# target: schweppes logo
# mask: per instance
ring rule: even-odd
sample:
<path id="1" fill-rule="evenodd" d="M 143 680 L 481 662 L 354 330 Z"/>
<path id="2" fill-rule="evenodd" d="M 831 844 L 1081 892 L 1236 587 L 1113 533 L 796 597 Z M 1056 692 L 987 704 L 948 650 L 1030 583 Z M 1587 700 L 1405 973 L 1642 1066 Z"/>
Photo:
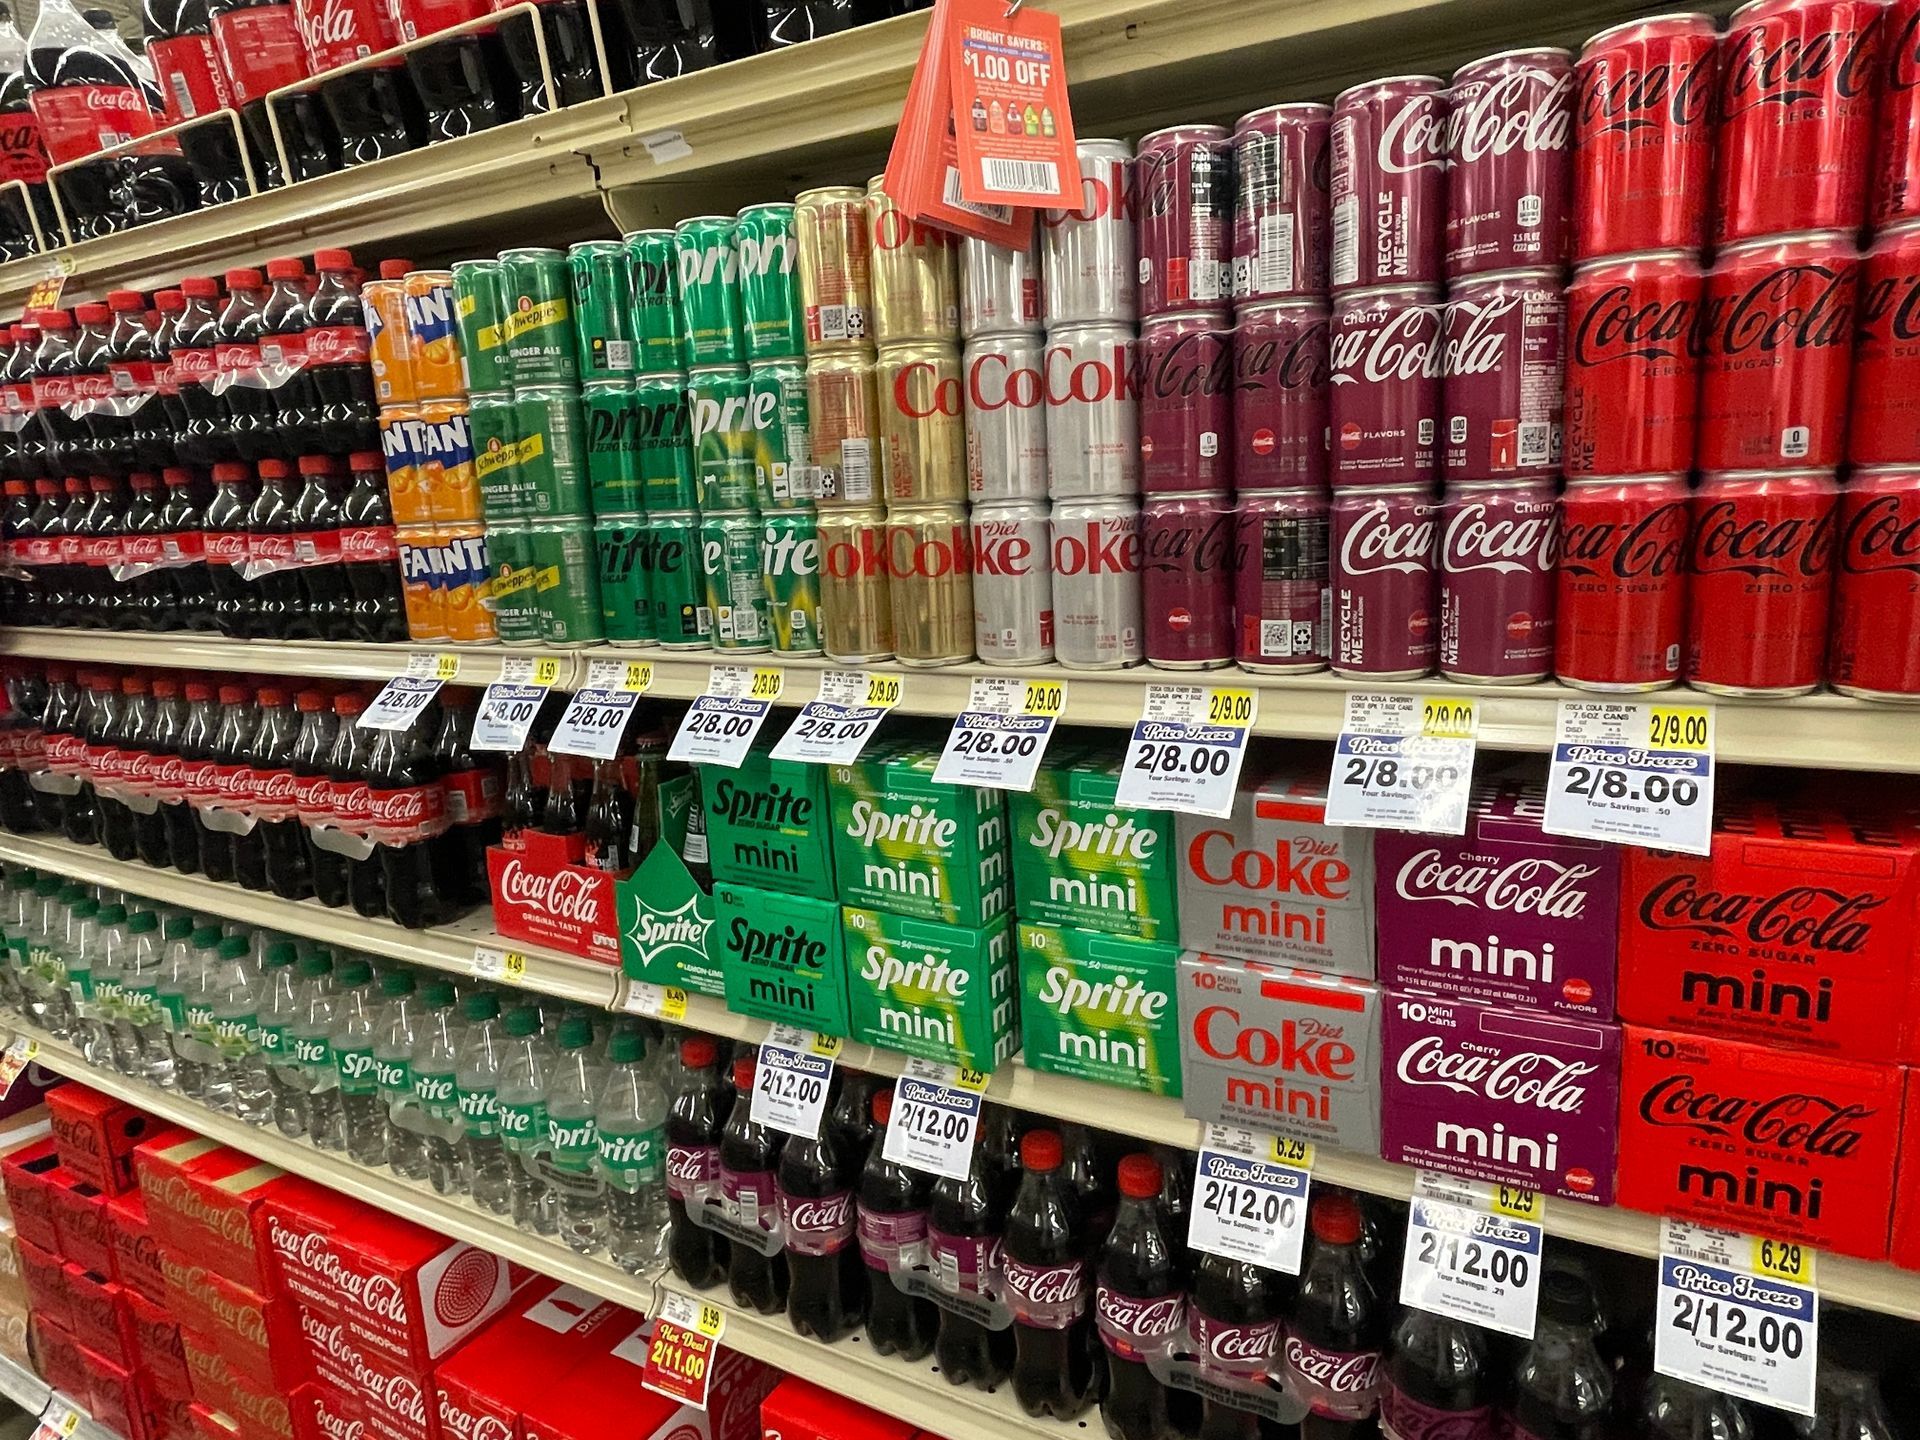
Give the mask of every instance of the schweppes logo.
<path id="1" fill-rule="evenodd" d="M 544 453 L 544 435 L 536 434 L 516 442 L 507 443 L 495 438 L 489 440 L 486 448 L 476 453 L 474 458 L 476 478 L 483 479 L 500 470 L 540 458 Z"/>
<path id="2" fill-rule="evenodd" d="M 569 316 L 569 303 L 565 298 L 559 298 L 535 303 L 523 298 L 519 309 L 505 319 L 502 326 L 506 339 L 510 341 L 532 331 L 565 324 Z"/>
<path id="3" fill-rule="evenodd" d="M 493 586 L 493 593 L 496 599 L 533 590 L 540 571 L 535 567 L 524 567 L 496 575 Z"/>

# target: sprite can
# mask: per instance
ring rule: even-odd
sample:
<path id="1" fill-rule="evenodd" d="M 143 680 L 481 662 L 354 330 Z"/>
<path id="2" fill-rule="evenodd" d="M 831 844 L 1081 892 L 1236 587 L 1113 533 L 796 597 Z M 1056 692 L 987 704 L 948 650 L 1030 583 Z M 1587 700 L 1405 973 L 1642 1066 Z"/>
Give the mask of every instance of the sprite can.
<path id="1" fill-rule="evenodd" d="M 812 481 L 806 364 L 793 358 L 755 363 L 748 372 L 748 411 L 753 427 L 753 457 L 756 500 L 761 509 L 810 508 L 819 488 Z"/>
<path id="2" fill-rule="evenodd" d="M 696 369 L 689 373 L 688 396 L 692 445 L 695 458 L 698 505 L 702 511 L 740 511 L 754 508 L 756 491 L 754 461 L 756 443 L 747 371 L 741 366 Z"/>
<path id="3" fill-rule="evenodd" d="M 642 560 L 648 574 L 654 633 L 662 647 L 671 650 L 705 649 L 711 644 L 711 612 L 707 604 L 701 553 L 700 516 L 689 510 L 650 512 L 647 518 L 647 540 Z"/>
<path id="4" fill-rule="evenodd" d="M 640 475 L 638 445 L 639 417 L 633 383 L 625 380 L 609 380 L 583 385 L 581 395 L 587 470 L 593 514 L 632 513 L 642 509 L 644 493 Z"/>
<path id="5" fill-rule="evenodd" d="M 528 522 L 532 563 L 536 571 L 534 593 L 541 643 L 566 647 L 598 642 L 604 638 L 590 520 L 562 516 Z"/>
<path id="6" fill-rule="evenodd" d="M 821 653 L 820 612 L 819 540 L 814 514 L 804 511 L 782 511 L 763 515 L 761 525 L 761 568 L 765 583 L 772 650 L 785 655 L 815 655 Z"/>
<path id="7" fill-rule="evenodd" d="M 527 522 L 518 520 L 488 521 L 487 534 L 497 639 L 504 643 L 537 643 L 541 638 L 541 623 L 534 590 L 538 573 L 533 563 L 532 539 Z"/>
<path id="8" fill-rule="evenodd" d="M 637 371 L 643 374 L 682 370 L 688 365 L 686 336 L 676 280 L 677 260 L 673 230 L 651 229 L 634 232 L 625 237 L 633 292 L 632 331 Z"/>
<path id="9" fill-rule="evenodd" d="M 697 505 L 696 467 L 691 439 L 686 377 L 677 373 L 641 375 L 634 384 L 634 404 L 637 420 L 637 460 L 644 507 L 649 511 L 694 510 Z"/>
<path id="10" fill-rule="evenodd" d="M 680 302 L 687 340 L 688 363 L 691 367 L 738 364 L 744 361 L 737 252 L 734 240 L 734 220 L 721 216 L 704 216 L 683 221 L 674 232 Z"/>
<path id="11" fill-rule="evenodd" d="M 618 646 L 650 646 L 657 643 L 645 560 L 648 535 L 646 518 L 639 513 L 619 514 L 596 514 L 595 537 L 598 553 L 598 585 L 604 634 L 608 643 Z"/>
<path id="12" fill-rule="evenodd" d="M 748 510 L 722 513 L 702 513 L 700 539 L 707 603 L 712 615 L 712 645 L 717 650 L 733 652 L 765 651 L 770 648 L 767 590 L 761 568 L 760 517 Z"/>
<path id="13" fill-rule="evenodd" d="M 632 328 L 632 282 L 627 251 L 620 241 L 585 241 L 571 246 L 566 257 L 571 283 L 577 362 L 582 383 L 628 377 L 636 372 Z"/>
<path id="14" fill-rule="evenodd" d="M 750 206 L 738 212 L 734 234 L 739 263 L 744 351 L 748 362 L 804 355 L 805 328 L 797 274 L 798 249 L 794 225 L 795 207 L 791 204 L 769 203 Z"/>
<path id="15" fill-rule="evenodd" d="M 506 335 L 506 309 L 504 272 L 501 263 L 493 258 L 458 261 L 451 266 L 456 323 L 461 345 L 466 387 L 469 393 L 504 391 L 512 382 Z"/>
<path id="16" fill-rule="evenodd" d="M 570 295 L 571 287 L 565 255 L 555 249 L 530 247 L 505 250 L 500 255 L 504 285 L 506 345 L 515 386 L 577 383 L 579 378 Z"/>
<path id="17" fill-rule="evenodd" d="M 583 516 L 591 514 L 578 391 L 568 385 L 515 390 L 515 409 L 520 435 L 517 451 L 529 516 Z"/>
<path id="18" fill-rule="evenodd" d="M 477 484 L 480 491 L 484 515 L 488 522 L 523 519 L 530 514 L 530 496 L 520 461 L 521 437 L 516 399 L 509 393 L 473 393 L 469 398 L 469 429 Z"/>

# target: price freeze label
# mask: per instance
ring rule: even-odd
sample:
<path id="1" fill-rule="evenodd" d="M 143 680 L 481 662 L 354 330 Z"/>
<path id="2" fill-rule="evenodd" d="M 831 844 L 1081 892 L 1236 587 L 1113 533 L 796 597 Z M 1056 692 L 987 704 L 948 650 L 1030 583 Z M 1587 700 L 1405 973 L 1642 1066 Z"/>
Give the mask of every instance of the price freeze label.
<path id="1" fill-rule="evenodd" d="M 437 677 L 422 677 L 409 674 L 397 676 L 389 681 L 361 713 L 357 723 L 361 729 L 395 731 L 410 728 L 433 700 L 445 682 Z"/>
<path id="2" fill-rule="evenodd" d="M 1343 725 L 1336 742 L 1326 808 L 1327 824 L 1454 834 L 1464 833 L 1477 734 L 1478 711 L 1475 699 L 1395 693 L 1354 692 L 1347 696 Z"/>
<path id="3" fill-rule="evenodd" d="M 987 1078 L 982 1072 L 912 1058 L 897 1081 L 892 1116 L 887 1131 L 883 1158 L 938 1176 L 964 1180 L 970 1169 Z"/>
<path id="4" fill-rule="evenodd" d="M 1115 800 L 1119 806 L 1177 810 L 1209 816 L 1230 815 L 1248 738 L 1257 712 L 1257 693 L 1249 689 L 1153 684 L 1147 687 L 1142 716 L 1132 730 Z"/>
<path id="5" fill-rule="evenodd" d="M 1188 1244 L 1203 1252 L 1296 1276 L 1300 1272 L 1311 1181 L 1312 1144 L 1210 1123 L 1196 1164 Z"/>
<path id="6" fill-rule="evenodd" d="M 902 680 L 898 675 L 828 670 L 822 676 L 818 696 L 807 703 L 771 752 L 776 759 L 840 765 L 853 763 L 889 711 L 900 702 Z"/>
<path id="7" fill-rule="evenodd" d="M 4 1099 L 20 1076 L 36 1057 L 39 1049 L 37 1040 L 23 1035 L 15 1037 L 0 1054 L 0 1099 Z"/>
<path id="8" fill-rule="evenodd" d="M 1655 1370 L 1718 1392 L 1807 1416 L 1814 1414 L 1818 1327 L 1818 1294 L 1812 1282 L 1812 1251 L 1793 1242 L 1767 1239 L 1667 1220 L 1663 1224 L 1656 1310 Z"/>
<path id="9" fill-rule="evenodd" d="M 527 956 L 522 952 L 477 944 L 473 958 L 473 973 L 477 979 L 516 985 L 524 983 L 527 967 Z"/>
<path id="10" fill-rule="evenodd" d="M 827 1102 L 834 1066 L 842 1045 L 839 1039 L 785 1025 L 773 1025 L 759 1049 L 750 1115 L 752 1122 L 806 1138 L 818 1137 Z"/>
<path id="11" fill-rule="evenodd" d="M 548 693 L 548 686 L 497 681 L 487 687 L 476 710 L 470 741 L 473 750 L 514 753 L 522 749 L 532 725 Z"/>
<path id="12" fill-rule="evenodd" d="M 1420 1172 L 1410 1208 L 1401 1286 L 1401 1303 L 1523 1338 L 1533 1336 L 1541 1268 L 1543 1201 L 1534 1192 Z"/>
<path id="13" fill-rule="evenodd" d="M 1005 790 L 1030 791 L 1056 723 L 1066 705 L 1067 687 L 1062 680 L 1032 680 L 995 676 L 972 679 L 966 708 L 957 716 L 933 775 L 937 783 L 975 785 Z"/>
<path id="14" fill-rule="evenodd" d="M 549 753 L 579 756 L 600 760 L 611 760 L 617 756 L 622 735 L 639 699 L 636 693 L 583 687 L 574 694 L 548 743 Z"/>
<path id="15" fill-rule="evenodd" d="M 447 684 L 458 678 L 463 658 L 456 652 L 414 652 L 409 655 L 406 663 L 405 674 L 414 678 L 433 679 Z"/>
<path id="16" fill-rule="evenodd" d="M 1711 706 L 1564 700 L 1559 703 L 1543 828 L 1547 833 L 1670 849 L 1698 855 L 1710 854 L 1714 782 L 1714 720 Z"/>
<path id="17" fill-rule="evenodd" d="M 669 759 L 739 768 L 784 687 L 783 672 L 773 668 L 754 668 L 738 665 L 714 665 L 707 690 L 693 700 L 676 733 L 669 750 Z"/>
<path id="18" fill-rule="evenodd" d="M 674 1024 L 685 1024 L 689 1001 L 688 993 L 683 988 L 657 985 L 629 979 L 621 996 L 620 1009 L 625 1012 Z"/>

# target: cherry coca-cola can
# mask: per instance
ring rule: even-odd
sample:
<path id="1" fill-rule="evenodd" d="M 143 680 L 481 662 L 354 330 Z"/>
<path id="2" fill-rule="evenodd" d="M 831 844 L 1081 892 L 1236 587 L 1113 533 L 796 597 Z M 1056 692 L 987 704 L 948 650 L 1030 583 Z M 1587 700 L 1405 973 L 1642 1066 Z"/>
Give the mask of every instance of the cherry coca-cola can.
<path id="1" fill-rule="evenodd" d="M 1550 673 L 1554 652 L 1555 610 L 1554 566 L 1558 536 L 1554 480 L 1455 482 L 1447 488 L 1440 551 L 1440 630 L 1437 664 L 1447 679 L 1472 683 L 1517 683 L 1543 679 Z"/>
<path id="2" fill-rule="evenodd" d="M 1432 672 L 1436 648 L 1435 617 L 1438 599 L 1437 544 L 1441 508 L 1426 484 L 1335 492 L 1329 506 L 1329 558 L 1333 635 L 1332 670 L 1343 677 L 1385 680 L 1420 678 Z"/>
<path id="3" fill-rule="evenodd" d="M 1502 52 L 1457 69 L 1448 101 L 1449 208 L 1445 236 L 1445 260 L 1448 277 L 1526 267 L 1558 267 L 1569 254 L 1573 110 L 1572 55 L 1563 49 L 1540 48 Z"/>
<path id="4" fill-rule="evenodd" d="M 1767 697 L 1807 694 L 1821 682 L 1828 635 L 1838 489 L 1831 471 L 1748 471 L 1704 475 L 1694 495 L 1686 678 L 1693 687 L 1717 693 Z"/>
<path id="5" fill-rule="evenodd" d="M 1574 199 L 1574 259 L 1665 249 L 1698 249 L 1705 243 L 1707 207 L 1713 171 L 1713 107 L 1717 73 L 1717 31 L 1712 17 L 1698 13 L 1676 13 L 1627 22 L 1598 33 L 1583 45 L 1575 68 Z"/>
<path id="6" fill-rule="evenodd" d="M 1696 448 L 1699 399 L 1699 327 L 1705 280 L 1701 266 L 1691 252 L 1665 251 L 1593 260 L 1578 267 L 1566 292 L 1568 344 L 1565 372 L 1565 439 L 1563 467 L 1568 476 L 1616 476 L 1684 472 L 1691 468 Z"/>
<path id="7" fill-rule="evenodd" d="M 1733 13 L 1721 45 L 1715 205 L 1711 216 L 1716 244 L 1803 230 L 1858 230 L 1866 215 L 1867 162 L 1873 150 L 1885 0 L 1753 0 Z"/>
<path id="8" fill-rule="evenodd" d="M 1463 277 L 1450 288 L 1444 315 L 1443 380 L 1447 432 L 1442 454 L 1442 472 L 1450 479 L 1524 478 L 1555 475 L 1560 463 L 1566 300 L 1556 271 L 1528 270 Z"/>
<path id="9" fill-rule="evenodd" d="M 1882 89 L 1879 101 L 1876 164 L 1870 204 L 1872 222 L 1876 229 L 1920 217 L 1920 0 L 1896 0 L 1888 8 L 1884 19 Z"/>
<path id="10" fill-rule="evenodd" d="M 1231 323 L 1223 313 L 1190 311 L 1150 317 L 1143 323 L 1138 347 L 1140 375 L 1138 396 L 1142 491 L 1147 494 L 1225 490 L 1233 484 Z"/>
<path id="11" fill-rule="evenodd" d="M 1107 139 L 1081 139 L 1075 145 L 1081 173 L 1081 205 L 1072 209 L 1043 208 L 1038 212 L 1044 310 L 1047 327 L 1097 323 L 1132 324 L 1137 317 L 1137 295 L 1132 148 L 1125 142 Z"/>
<path id="12" fill-rule="evenodd" d="M 1037 336 L 1016 332 L 981 335 L 967 342 L 962 357 L 968 499 L 976 503 L 1047 497 L 1047 452 L 1043 341 Z"/>
<path id="13" fill-rule="evenodd" d="M 1158 130 L 1142 138 L 1134 164 L 1137 229 L 1139 314 L 1142 318 L 1184 310 L 1226 307 L 1231 296 L 1232 159 L 1229 133 L 1221 126 L 1187 125 Z"/>
<path id="14" fill-rule="evenodd" d="M 1329 333 L 1330 373 L 1329 417 L 1335 485 L 1402 485 L 1431 482 L 1437 475 L 1436 432 L 1442 397 L 1442 298 L 1436 287 L 1406 286 L 1348 293 L 1334 305 Z"/>
<path id="15" fill-rule="evenodd" d="M 1140 491 L 1140 443 L 1132 326 L 1097 323 L 1058 326 L 1050 332 L 1043 358 L 1048 493 L 1054 500 L 1099 496 L 1134 496 Z"/>
<path id="16" fill-rule="evenodd" d="M 1920 467 L 1855 470 L 1841 499 L 1829 674 L 1833 688 L 1850 695 L 1883 700 L 1920 701 Z"/>
<path id="17" fill-rule="evenodd" d="M 1329 312 L 1323 302 L 1298 300 L 1249 305 L 1239 311 L 1233 333 L 1234 383 L 1232 405 L 1235 480 L 1241 492 L 1310 485 L 1324 488 L 1328 479 Z"/>
<path id="18" fill-rule="evenodd" d="M 1146 658 L 1155 667 L 1170 669 L 1209 669 L 1231 664 L 1235 655 L 1233 571 L 1234 511 L 1232 499 L 1223 491 L 1147 497 L 1141 505 L 1141 582 Z"/>
<path id="19" fill-rule="evenodd" d="M 1141 522 L 1139 503 L 1128 496 L 1055 501 L 1051 514 L 1056 659 L 1067 668 L 1091 670 L 1115 669 L 1138 664 L 1142 657 Z"/>
<path id="20" fill-rule="evenodd" d="M 1282 674 L 1309 673 L 1327 668 L 1329 639 L 1328 500 L 1318 486 L 1241 492 L 1236 509 L 1234 559 L 1235 610 L 1238 637 L 1235 656 L 1240 667 L 1252 672 Z"/>
<path id="21" fill-rule="evenodd" d="M 1331 219 L 1330 285 L 1335 292 L 1391 285 L 1439 285 L 1445 277 L 1442 254 L 1447 213 L 1446 149 L 1447 103 L 1444 84 L 1438 77 L 1417 75 L 1383 78 L 1345 90 L 1335 99 L 1330 138 L 1329 182 Z"/>
<path id="22" fill-rule="evenodd" d="M 1764 468 L 1829 470 L 1843 460 L 1859 268 L 1858 253 L 1850 235 L 1822 232 L 1754 240 L 1723 250 L 1707 279 L 1701 334 L 1702 380 L 1698 465 L 1705 471 Z"/>
<path id="23" fill-rule="evenodd" d="M 1688 545 L 1691 525 L 1690 490 L 1685 474 L 1660 476 L 1598 477 L 1570 479 L 1561 497 L 1559 558 L 1556 567 L 1555 675 L 1576 688 L 1615 692 L 1653 691 L 1671 686 L 1679 677 L 1686 610 Z"/>
<path id="24" fill-rule="evenodd" d="M 1051 573 L 1051 533 L 1049 509 L 1045 501 L 1019 500 L 976 504 L 971 509 L 975 648 L 979 659 L 990 664 L 1035 664 L 1054 658 L 1054 620 Z"/>
<path id="25" fill-rule="evenodd" d="M 1920 224 L 1899 226 L 1879 236 L 1863 260 L 1858 303 L 1848 453 L 1854 465 L 1920 465 Z"/>
<path id="26" fill-rule="evenodd" d="M 1331 107 L 1320 103 L 1297 102 L 1271 106 L 1240 117 L 1231 137 L 1236 196 L 1232 237 L 1232 292 L 1236 305 L 1292 297 L 1322 297 L 1328 286 L 1327 231 Z"/>

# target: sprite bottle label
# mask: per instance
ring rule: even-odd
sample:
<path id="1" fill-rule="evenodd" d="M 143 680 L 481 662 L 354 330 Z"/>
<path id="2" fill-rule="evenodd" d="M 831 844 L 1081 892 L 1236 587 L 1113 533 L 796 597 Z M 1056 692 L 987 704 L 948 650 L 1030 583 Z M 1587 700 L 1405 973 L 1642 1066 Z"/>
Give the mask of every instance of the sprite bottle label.
<path id="1" fill-rule="evenodd" d="M 310 1070 L 330 1071 L 336 1068 L 330 1041 L 324 1036 L 311 1036 L 289 1035 L 293 1063 Z"/>
<path id="2" fill-rule="evenodd" d="M 500 1133 L 500 1116 L 496 1092 L 491 1089 L 477 1089 L 459 1088 L 457 1092 L 457 1105 L 468 1135 L 480 1138 L 489 1138 Z"/>
<path id="3" fill-rule="evenodd" d="M 280 1063 L 292 1058 L 287 1029 L 284 1025 L 261 1023 L 257 1029 L 256 1038 L 259 1051 L 270 1061 Z"/>
<path id="4" fill-rule="evenodd" d="M 370 1045 L 349 1047 L 335 1046 L 333 1053 L 339 1079 L 339 1087 L 343 1095 L 366 1096 L 376 1094 L 378 1089 L 377 1067 Z"/>
<path id="5" fill-rule="evenodd" d="M 435 1121 L 451 1123 L 460 1119 L 463 1112 L 461 1098 L 457 1092 L 454 1077 L 451 1073 L 428 1074 L 416 1072 L 413 1077 L 413 1094 L 427 1114 Z"/>
<path id="6" fill-rule="evenodd" d="M 161 1013 L 156 990 L 152 986 L 128 987 L 124 990 L 124 1018 L 135 1027 L 143 1027 L 153 1023 L 160 1018 Z"/>
<path id="7" fill-rule="evenodd" d="M 412 1092 L 412 1081 L 409 1064 L 405 1059 L 376 1057 L 373 1061 L 376 1083 L 383 1097 L 390 1102 L 406 1099 Z"/>
<path id="8" fill-rule="evenodd" d="M 597 1143 L 599 1167 L 611 1185 L 626 1193 L 635 1193 L 645 1184 L 662 1182 L 664 1174 L 665 1143 L 662 1130 L 658 1127 L 649 1130 L 628 1132 L 599 1131 Z"/>
<path id="9" fill-rule="evenodd" d="M 524 1153 L 533 1151 L 546 1141 L 548 1125 L 544 1100 L 535 1100 L 524 1104 L 497 1103 L 497 1115 L 499 1130 L 504 1144 L 515 1151 Z"/>
<path id="10" fill-rule="evenodd" d="M 186 1005 L 184 1011 L 184 1025 L 188 1036 L 211 1047 L 215 1046 L 217 1042 L 215 1017 L 211 1006 Z"/>
<path id="11" fill-rule="evenodd" d="M 217 1019 L 213 1022 L 212 1043 L 224 1061 L 231 1061 L 245 1058 L 257 1049 L 258 1018 L 254 1014 Z"/>
<path id="12" fill-rule="evenodd" d="M 558 1120 L 549 1116 L 547 1123 L 547 1140 L 553 1167 L 567 1174 L 590 1174 L 597 1152 L 597 1127 L 592 1117 L 570 1120 Z"/>

